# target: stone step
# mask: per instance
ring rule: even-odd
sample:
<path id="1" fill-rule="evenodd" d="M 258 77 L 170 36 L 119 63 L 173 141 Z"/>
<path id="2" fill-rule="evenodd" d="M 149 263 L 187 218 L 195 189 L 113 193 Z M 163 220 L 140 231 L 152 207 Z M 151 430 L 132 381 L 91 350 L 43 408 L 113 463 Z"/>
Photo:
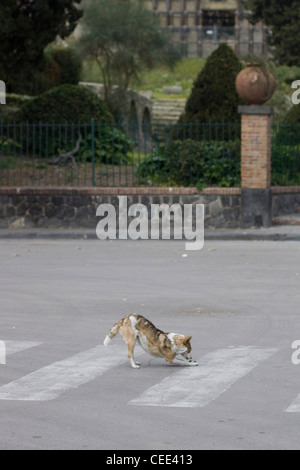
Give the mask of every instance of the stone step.
<path id="1" fill-rule="evenodd" d="M 171 122 L 176 122 L 185 109 L 186 100 L 179 99 L 181 100 L 155 100 L 153 103 L 153 119 L 158 121 Z"/>
<path id="2" fill-rule="evenodd" d="M 177 111 L 182 111 L 184 110 L 184 106 L 178 107 L 180 106 L 175 107 L 171 106 L 153 106 L 153 110 L 156 111 L 172 110 Z"/>
<path id="3" fill-rule="evenodd" d="M 167 107 L 180 108 L 184 108 L 185 104 L 186 104 L 186 100 L 158 100 L 160 101 L 156 100 L 153 102 L 153 106 L 156 107 Z"/>
<path id="4" fill-rule="evenodd" d="M 179 109 L 169 108 L 162 108 L 158 109 L 153 109 L 153 111 L 155 114 L 159 114 L 163 115 L 165 114 L 167 115 L 172 114 L 176 114 L 181 113 L 185 110 L 184 109 L 178 108 Z"/>
<path id="5" fill-rule="evenodd" d="M 171 108 L 166 107 L 162 108 L 153 108 L 153 112 L 157 114 L 162 114 L 171 113 L 175 114 L 178 113 L 182 113 L 184 110 L 184 108 Z"/>

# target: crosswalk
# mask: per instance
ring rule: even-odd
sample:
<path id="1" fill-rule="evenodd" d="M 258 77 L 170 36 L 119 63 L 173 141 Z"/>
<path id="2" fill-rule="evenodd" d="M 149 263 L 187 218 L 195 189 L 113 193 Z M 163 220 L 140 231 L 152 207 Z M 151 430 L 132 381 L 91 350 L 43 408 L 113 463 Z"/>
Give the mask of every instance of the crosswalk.
<path id="1" fill-rule="evenodd" d="M 265 348 L 249 346 L 223 348 L 212 351 L 198 359 L 199 367 L 188 367 L 184 366 L 174 368 L 166 366 L 167 377 L 131 399 L 127 404 L 131 406 L 152 406 L 186 408 L 203 408 L 219 398 L 223 394 L 227 392 L 240 380 L 248 374 L 260 364 L 266 361 L 279 351 L 275 348 Z M 31 401 L 47 401 L 57 399 L 62 395 L 99 377 L 117 367 L 129 364 L 124 346 L 117 343 L 107 348 L 101 345 L 95 347 L 41 368 L 4 385 L 0 386 L 0 400 Z M 33 350 L 43 343 L 24 341 L 6 341 L 6 354 L 10 356 L 19 352 L 27 350 L 26 354 L 30 354 L 29 350 Z M 300 412 L 300 393 L 284 412 Z M 136 357 L 144 353 L 136 351 Z M 8 362 L 12 361 L 11 357 Z"/>
<path id="2" fill-rule="evenodd" d="M 61 361 L 56 362 L 9 383 L 0 387 L 0 400 L 39 401 L 46 401 L 58 398 L 62 394 L 71 389 L 76 388 L 95 379 L 113 367 L 121 365 L 125 360 L 124 350 L 114 347 L 106 349 L 102 344 L 89 350 L 83 352 Z"/>
<path id="3" fill-rule="evenodd" d="M 199 362 L 199 366 L 195 368 L 185 368 L 173 376 L 167 378 L 150 388 L 137 398 L 132 400 L 129 404 L 134 405 L 181 407 L 204 407 L 217 398 L 228 389 L 240 378 L 244 376 L 261 362 L 274 354 L 278 350 L 272 349 L 262 349 L 247 347 L 242 347 L 238 348 L 220 349 L 204 356 Z"/>

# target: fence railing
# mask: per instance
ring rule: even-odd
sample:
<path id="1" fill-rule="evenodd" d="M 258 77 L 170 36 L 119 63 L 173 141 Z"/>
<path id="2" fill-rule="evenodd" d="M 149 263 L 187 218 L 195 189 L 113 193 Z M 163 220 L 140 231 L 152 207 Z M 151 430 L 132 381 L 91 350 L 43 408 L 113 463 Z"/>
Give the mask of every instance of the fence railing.
<path id="1" fill-rule="evenodd" d="M 281 124 L 274 124 L 272 130 L 272 184 L 284 186 L 289 185 L 300 185 L 300 124 L 279 123 Z"/>
<path id="2" fill-rule="evenodd" d="M 240 186 L 240 154 L 241 150 L 240 137 L 240 123 L 182 123 L 174 125 L 168 125 L 155 122 L 152 126 L 148 125 L 140 129 L 132 122 L 126 129 L 119 125 L 113 125 L 92 121 L 88 123 L 61 123 L 0 123 L 0 186 L 69 186 L 80 187 L 99 186 L 103 187 L 138 186 L 196 186 L 200 189 L 205 186 Z M 300 184 L 300 125 L 274 125 L 272 129 L 272 184 L 279 185 Z"/>

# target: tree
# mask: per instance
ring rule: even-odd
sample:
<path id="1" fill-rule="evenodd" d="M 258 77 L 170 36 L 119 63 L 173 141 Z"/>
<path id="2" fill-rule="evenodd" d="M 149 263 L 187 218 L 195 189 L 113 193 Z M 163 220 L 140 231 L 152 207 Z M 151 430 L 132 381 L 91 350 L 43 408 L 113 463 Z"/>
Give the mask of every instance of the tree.
<path id="1" fill-rule="evenodd" d="M 246 8 L 251 12 L 249 16 L 250 22 L 254 24 L 261 20 L 270 27 L 268 33 L 268 42 L 272 48 L 274 57 L 279 63 L 291 66 L 299 64 L 300 54 L 299 46 L 300 38 L 300 4 L 299 0 L 248 0 L 243 2 Z"/>
<path id="2" fill-rule="evenodd" d="M 232 122 L 239 118 L 238 107 L 240 100 L 235 87 L 235 81 L 237 76 L 241 69 L 241 65 L 239 60 L 231 48 L 227 44 L 223 43 L 209 56 L 205 66 L 199 74 L 193 86 L 192 92 L 187 101 L 184 114 L 180 118 L 180 122 L 219 122 L 223 121 Z"/>
<path id="3" fill-rule="evenodd" d="M 0 39 L 0 51 L 2 59 L 0 69 L 1 78 L 7 83 L 8 91 L 13 91 L 15 92 L 24 91 L 28 88 L 33 77 L 43 64 L 43 53 L 46 46 L 53 41 L 58 35 L 62 38 L 69 36 L 74 30 L 83 13 L 79 8 L 80 0 L 1 0 L 0 11 L 0 20 L 1 24 Z"/>
<path id="4" fill-rule="evenodd" d="M 138 80 L 141 72 L 144 68 L 151 69 L 158 62 L 163 62 L 172 67 L 180 57 L 178 49 L 173 45 L 167 32 L 161 28 L 158 18 L 140 2 L 130 0 L 126 2 L 119 0 L 96 0 L 85 7 L 82 25 L 83 29 L 80 41 L 80 48 L 85 58 L 89 58 L 96 61 L 101 70 L 105 93 L 105 102 L 111 102 L 113 84 L 119 85 L 121 91 L 124 92 L 134 80 Z"/>

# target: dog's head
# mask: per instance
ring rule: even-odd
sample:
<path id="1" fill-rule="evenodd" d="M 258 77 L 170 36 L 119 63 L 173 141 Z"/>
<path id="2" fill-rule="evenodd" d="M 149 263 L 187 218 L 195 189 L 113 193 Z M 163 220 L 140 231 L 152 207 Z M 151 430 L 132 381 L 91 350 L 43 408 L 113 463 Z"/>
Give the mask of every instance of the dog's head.
<path id="1" fill-rule="evenodd" d="M 191 352 L 192 348 L 191 345 L 191 341 L 192 337 L 190 336 L 186 336 L 176 335 L 174 338 L 175 344 L 177 348 L 177 354 L 180 354 L 188 360 L 192 359 Z"/>

